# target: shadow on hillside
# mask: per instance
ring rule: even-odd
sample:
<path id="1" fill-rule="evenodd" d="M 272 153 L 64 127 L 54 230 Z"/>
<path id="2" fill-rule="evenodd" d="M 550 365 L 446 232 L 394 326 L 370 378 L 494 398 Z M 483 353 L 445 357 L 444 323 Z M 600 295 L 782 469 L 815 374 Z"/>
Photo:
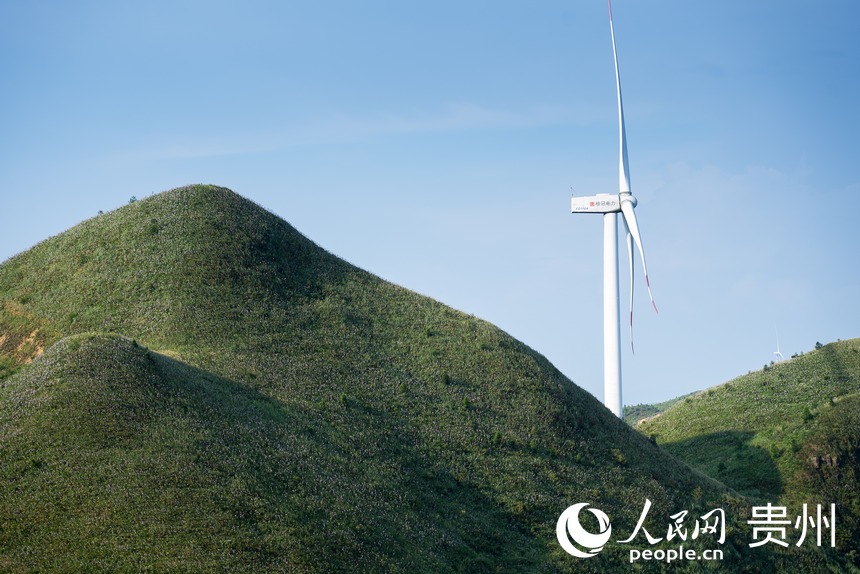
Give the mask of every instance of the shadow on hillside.
<path id="1" fill-rule="evenodd" d="M 763 448 L 750 444 L 755 435 L 751 432 L 731 431 L 722 431 L 662 445 L 666 450 L 690 465 L 733 489 L 742 495 L 758 498 L 774 499 L 784 492 L 784 484 L 771 454 Z"/>

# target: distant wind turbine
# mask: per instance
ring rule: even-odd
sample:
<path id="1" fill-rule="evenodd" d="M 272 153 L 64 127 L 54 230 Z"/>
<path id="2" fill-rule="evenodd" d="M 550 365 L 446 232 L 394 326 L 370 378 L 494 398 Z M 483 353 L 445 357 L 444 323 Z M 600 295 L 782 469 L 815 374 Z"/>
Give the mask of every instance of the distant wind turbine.
<path id="1" fill-rule="evenodd" d="M 604 405 L 617 416 L 622 416 L 620 334 L 619 288 L 618 273 L 618 244 L 617 213 L 622 213 L 625 226 L 630 282 L 630 324 L 631 350 L 633 346 L 633 242 L 635 242 L 641 257 L 647 290 L 653 307 L 657 311 L 651 292 L 643 246 L 634 209 L 638 202 L 631 193 L 629 169 L 619 69 L 612 17 L 611 1 L 608 0 L 610 28 L 615 66 L 619 124 L 620 153 L 619 160 L 619 194 L 601 194 L 583 197 L 571 197 L 571 209 L 572 213 L 603 213 L 604 234 Z"/>
<path id="2" fill-rule="evenodd" d="M 776 357 L 777 358 L 777 362 L 784 361 L 785 359 L 783 355 L 781 354 L 780 350 L 780 346 L 778 330 L 776 331 L 777 341 L 777 348 L 775 352 L 773 353 Z"/>

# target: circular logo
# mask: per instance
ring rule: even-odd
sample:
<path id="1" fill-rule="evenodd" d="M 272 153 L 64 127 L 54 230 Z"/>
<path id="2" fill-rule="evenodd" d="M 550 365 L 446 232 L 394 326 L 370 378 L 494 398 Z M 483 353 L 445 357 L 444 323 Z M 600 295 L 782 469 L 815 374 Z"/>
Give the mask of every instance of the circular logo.
<path id="1" fill-rule="evenodd" d="M 559 517 L 556 528 L 557 539 L 564 550 L 575 557 L 584 558 L 592 557 L 598 554 L 609 539 L 611 534 L 611 524 L 606 514 L 597 508 L 587 508 L 598 520 L 600 531 L 596 534 L 588 532 L 581 526 L 579 519 L 580 511 L 589 503 L 578 503 L 567 508 Z M 589 550 L 584 551 L 576 547 L 573 542 Z"/>

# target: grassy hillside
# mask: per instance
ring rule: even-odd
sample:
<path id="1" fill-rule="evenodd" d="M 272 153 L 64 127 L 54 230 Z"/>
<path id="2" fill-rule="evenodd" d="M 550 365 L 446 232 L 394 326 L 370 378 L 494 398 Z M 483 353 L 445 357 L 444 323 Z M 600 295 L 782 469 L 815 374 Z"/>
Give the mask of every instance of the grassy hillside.
<path id="1" fill-rule="evenodd" d="M 623 417 L 626 422 L 631 425 L 635 425 L 644 419 L 660 414 L 675 404 L 693 395 L 693 393 L 685 395 L 668 400 L 661 403 L 649 404 L 625 405 L 623 409 Z"/>
<path id="2" fill-rule="evenodd" d="M 367 572 L 605 572 L 627 563 L 627 547 L 612 541 L 596 559 L 576 560 L 563 552 L 554 538 L 558 513 L 574 502 L 588 502 L 608 513 L 619 531 L 632 531 L 646 497 L 654 502 L 648 524 L 657 533 L 678 510 L 705 511 L 721 505 L 734 517 L 749 506 L 717 483 L 689 469 L 617 419 L 538 354 L 491 325 L 386 282 L 325 252 L 281 219 L 227 189 L 195 185 L 157 195 L 87 221 L 2 264 L 0 280 L 0 571 L 22 572 L 37 570 Z M 810 571 L 839 559 L 806 549 L 744 555 L 749 539 L 742 526 L 730 528 L 723 571 L 779 570 L 785 564 L 806 564 Z M 693 562 L 677 565 L 679 571 L 699 571 Z M 661 564 L 644 564 L 644 571 L 661 571 Z"/>
<path id="3" fill-rule="evenodd" d="M 194 570 L 315 571 L 345 570 L 354 562 L 373 569 L 396 563 L 404 570 L 431 571 L 441 563 L 479 561 L 487 549 L 480 546 L 503 536 L 513 539 L 498 549 L 501 562 L 539 564 L 544 550 L 506 515 L 470 487 L 459 488 L 454 478 L 408 452 L 350 452 L 353 441 L 368 449 L 374 446 L 342 435 L 346 429 L 329 426 L 314 413 L 263 396 L 249 388 L 149 351 L 130 340 L 113 335 L 80 335 L 61 340 L 20 376 L 12 378 L 3 394 L 3 460 L 2 481 L 20 488 L 2 493 L 4 566 L 26 565 L 36 555 L 40 564 L 68 572 L 82 562 L 97 570 L 182 567 Z M 356 426 L 368 415 L 358 412 Z M 465 507 L 471 515 L 459 517 Z"/>
<path id="4" fill-rule="evenodd" d="M 641 424 L 638 428 L 678 457 L 743 494 L 757 498 L 799 507 L 804 503 L 812 504 L 837 502 L 839 509 L 839 547 L 856 562 L 860 556 L 860 530 L 858 526 L 860 495 L 858 457 L 860 447 L 860 338 L 825 345 L 806 354 L 767 367 L 687 398 L 660 415 Z"/>

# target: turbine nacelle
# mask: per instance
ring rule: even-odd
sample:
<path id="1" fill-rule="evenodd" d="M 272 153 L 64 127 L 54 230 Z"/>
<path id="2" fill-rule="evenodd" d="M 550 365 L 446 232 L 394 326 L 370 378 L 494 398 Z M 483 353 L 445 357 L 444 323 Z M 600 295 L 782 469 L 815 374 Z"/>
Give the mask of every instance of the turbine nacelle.
<path id="1" fill-rule="evenodd" d="M 591 196 L 571 197 L 571 213 L 619 213 L 623 212 L 622 204 L 626 203 L 635 208 L 638 204 L 638 200 L 628 192 L 618 194 L 598 194 Z"/>
<path id="2" fill-rule="evenodd" d="M 599 213 L 601 214 L 621 212 L 621 208 L 622 198 L 616 194 L 598 194 L 593 196 L 571 197 L 571 213 Z"/>

